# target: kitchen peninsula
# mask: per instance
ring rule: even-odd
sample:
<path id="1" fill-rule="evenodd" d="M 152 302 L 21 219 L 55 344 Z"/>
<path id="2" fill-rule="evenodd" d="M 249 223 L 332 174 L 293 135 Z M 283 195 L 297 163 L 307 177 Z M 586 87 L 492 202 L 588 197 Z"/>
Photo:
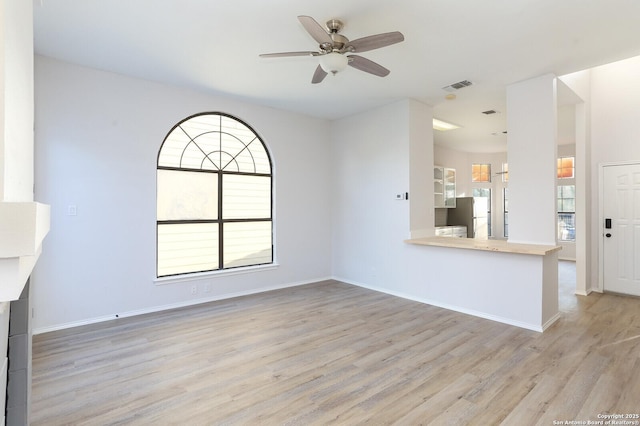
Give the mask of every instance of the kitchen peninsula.
<path id="1" fill-rule="evenodd" d="M 410 239 L 405 242 L 424 252 L 414 254 L 433 257 L 444 256 L 457 259 L 455 263 L 462 267 L 446 270 L 446 280 L 432 284 L 433 275 L 429 281 L 428 298 L 422 299 L 425 303 L 540 332 L 552 325 L 559 318 L 558 301 L 557 256 L 561 246 L 514 243 L 502 240 L 486 240 L 440 237 L 433 237 Z"/>

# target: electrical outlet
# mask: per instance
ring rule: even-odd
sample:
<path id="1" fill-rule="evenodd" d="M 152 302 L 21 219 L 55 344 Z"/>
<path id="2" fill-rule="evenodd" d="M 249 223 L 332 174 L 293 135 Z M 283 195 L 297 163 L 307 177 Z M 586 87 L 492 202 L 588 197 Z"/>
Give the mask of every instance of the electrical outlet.
<path id="1" fill-rule="evenodd" d="M 192 285 L 191 288 L 191 293 L 192 295 L 196 295 L 197 293 L 197 285 Z"/>

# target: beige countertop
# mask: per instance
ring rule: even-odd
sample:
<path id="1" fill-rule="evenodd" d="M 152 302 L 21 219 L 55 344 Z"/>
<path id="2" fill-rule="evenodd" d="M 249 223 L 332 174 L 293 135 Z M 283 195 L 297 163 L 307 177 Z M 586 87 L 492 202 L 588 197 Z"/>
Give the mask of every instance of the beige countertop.
<path id="1" fill-rule="evenodd" d="M 513 243 L 503 240 L 482 240 L 470 238 L 460 238 L 440 237 L 437 236 L 433 237 L 420 238 L 405 240 L 406 243 L 419 245 L 466 249 L 475 250 L 489 251 L 535 255 L 543 256 L 560 250 L 563 247 L 554 245 L 545 245 Z"/>

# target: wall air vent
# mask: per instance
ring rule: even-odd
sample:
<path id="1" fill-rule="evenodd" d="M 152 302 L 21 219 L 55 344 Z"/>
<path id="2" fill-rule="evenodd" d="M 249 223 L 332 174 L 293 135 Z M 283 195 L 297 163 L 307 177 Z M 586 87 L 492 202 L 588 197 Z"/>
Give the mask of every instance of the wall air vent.
<path id="1" fill-rule="evenodd" d="M 443 87 L 442 89 L 448 92 L 452 92 L 469 86 L 473 84 L 473 83 L 467 80 L 464 80 L 459 82 L 451 84 L 451 85 Z"/>

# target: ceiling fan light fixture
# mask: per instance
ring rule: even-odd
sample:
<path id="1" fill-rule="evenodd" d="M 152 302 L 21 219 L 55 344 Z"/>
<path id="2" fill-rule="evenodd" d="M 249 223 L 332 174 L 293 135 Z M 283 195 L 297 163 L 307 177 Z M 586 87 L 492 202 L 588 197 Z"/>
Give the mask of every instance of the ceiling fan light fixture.
<path id="1" fill-rule="evenodd" d="M 343 71 L 348 65 L 348 57 L 344 55 L 337 52 L 332 52 L 325 55 L 320 56 L 319 61 L 322 68 L 325 72 L 330 73 L 334 75 L 339 72 Z"/>

